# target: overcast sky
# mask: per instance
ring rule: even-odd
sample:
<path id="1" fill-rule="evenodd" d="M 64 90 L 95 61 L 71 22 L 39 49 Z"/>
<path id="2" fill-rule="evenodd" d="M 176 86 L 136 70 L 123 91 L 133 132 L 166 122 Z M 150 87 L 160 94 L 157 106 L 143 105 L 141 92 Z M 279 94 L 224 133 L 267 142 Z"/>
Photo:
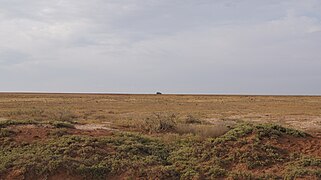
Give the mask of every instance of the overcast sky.
<path id="1" fill-rule="evenodd" d="M 0 91 L 39 91 L 62 92 L 112 92 L 153 93 L 157 91 L 168 93 L 279 94 L 321 94 L 321 0 L 148 0 L 0 0 Z"/>

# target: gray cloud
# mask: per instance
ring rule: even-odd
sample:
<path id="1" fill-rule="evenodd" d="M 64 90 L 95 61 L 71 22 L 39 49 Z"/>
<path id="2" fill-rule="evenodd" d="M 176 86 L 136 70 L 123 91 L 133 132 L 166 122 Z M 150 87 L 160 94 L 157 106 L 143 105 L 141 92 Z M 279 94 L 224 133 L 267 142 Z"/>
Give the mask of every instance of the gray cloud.
<path id="1" fill-rule="evenodd" d="M 9 49 L 5 50 L 1 50 L 0 53 L 0 65 L 5 66 L 9 66 L 18 64 L 24 62 L 28 61 L 30 57 L 29 58 L 28 54 L 27 54 L 12 50 L 8 50 Z"/>
<path id="2" fill-rule="evenodd" d="M 220 0 L 216 1 L 206 0 L 137 0 L 50 0 L 46 1 L 32 0 L 26 2 L 22 0 L 0 0 L 0 91 L 48 91 L 89 92 L 153 92 L 157 90 L 174 93 L 217 93 L 294 94 L 321 94 L 321 51 L 321 2 L 317 0 L 291 0 L 279 1 L 275 0 L 263 1 L 247 0 L 243 1 L 233 0 Z"/>

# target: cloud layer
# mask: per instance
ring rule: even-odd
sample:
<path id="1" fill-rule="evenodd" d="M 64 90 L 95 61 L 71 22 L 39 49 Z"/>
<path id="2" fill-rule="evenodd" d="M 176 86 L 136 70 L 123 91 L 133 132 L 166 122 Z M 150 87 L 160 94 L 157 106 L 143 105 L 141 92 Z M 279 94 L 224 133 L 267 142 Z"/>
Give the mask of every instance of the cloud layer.
<path id="1" fill-rule="evenodd" d="M 45 1 L 35 0 L 0 0 L 0 91 L 44 91 L 67 92 L 121 92 L 144 93 L 159 91 L 170 93 L 218 93 L 271 94 L 321 94 L 321 2 L 317 0 L 287 0 L 281 1 L 273 0 L 265 1 L 247 0 L 243 1 L 233 0 L 117 0 L 49 0 Z"/>

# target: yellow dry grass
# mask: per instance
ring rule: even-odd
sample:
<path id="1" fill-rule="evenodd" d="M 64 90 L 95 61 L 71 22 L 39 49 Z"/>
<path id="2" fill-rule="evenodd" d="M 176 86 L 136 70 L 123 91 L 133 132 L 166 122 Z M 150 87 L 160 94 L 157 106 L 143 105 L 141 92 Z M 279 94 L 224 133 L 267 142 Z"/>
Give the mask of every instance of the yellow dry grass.
<path id="1" fill-rule="evenodd" d="M 321 97 L 317 96 L 235 96 L 209 96 L 201 95 L 197 96 L 189 95 L 112 95 L 78 94 L 18 94 L 2 93 L 0 96 L 0 118 L 5 119 L 32 119 L 41 121 L 45 120 L 62 119 L 74 119 L 80 122 L 92 123 L 103 122 L 111 122 L 116 125 L 131 127 L 135 126 L 135 121 L 141 120 L 149 117 L 155 113 L 173 113 L 177 115 L 178 119 L 183 120 L 190 115 L 210 123 L 237 121 L 268 122 L 272 122 L 299 129 L 316 132 L 321 130 Z"/>

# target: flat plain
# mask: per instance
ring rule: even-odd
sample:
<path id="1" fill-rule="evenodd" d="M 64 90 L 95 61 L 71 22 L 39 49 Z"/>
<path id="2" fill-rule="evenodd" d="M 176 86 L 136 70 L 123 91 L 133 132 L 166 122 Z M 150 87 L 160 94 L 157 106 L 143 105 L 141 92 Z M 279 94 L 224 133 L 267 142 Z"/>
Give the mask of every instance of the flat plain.
<path id="1" fill-rule="evenodd" d="M 108 94 L 46 94 L 0 93 L 0 147 L 0 179 L 122 179 L 126 178 L 139 179 L 289 179 L 321 179 L 321 96 L 255 96 L 201 95 L 142 95 Z"/>

